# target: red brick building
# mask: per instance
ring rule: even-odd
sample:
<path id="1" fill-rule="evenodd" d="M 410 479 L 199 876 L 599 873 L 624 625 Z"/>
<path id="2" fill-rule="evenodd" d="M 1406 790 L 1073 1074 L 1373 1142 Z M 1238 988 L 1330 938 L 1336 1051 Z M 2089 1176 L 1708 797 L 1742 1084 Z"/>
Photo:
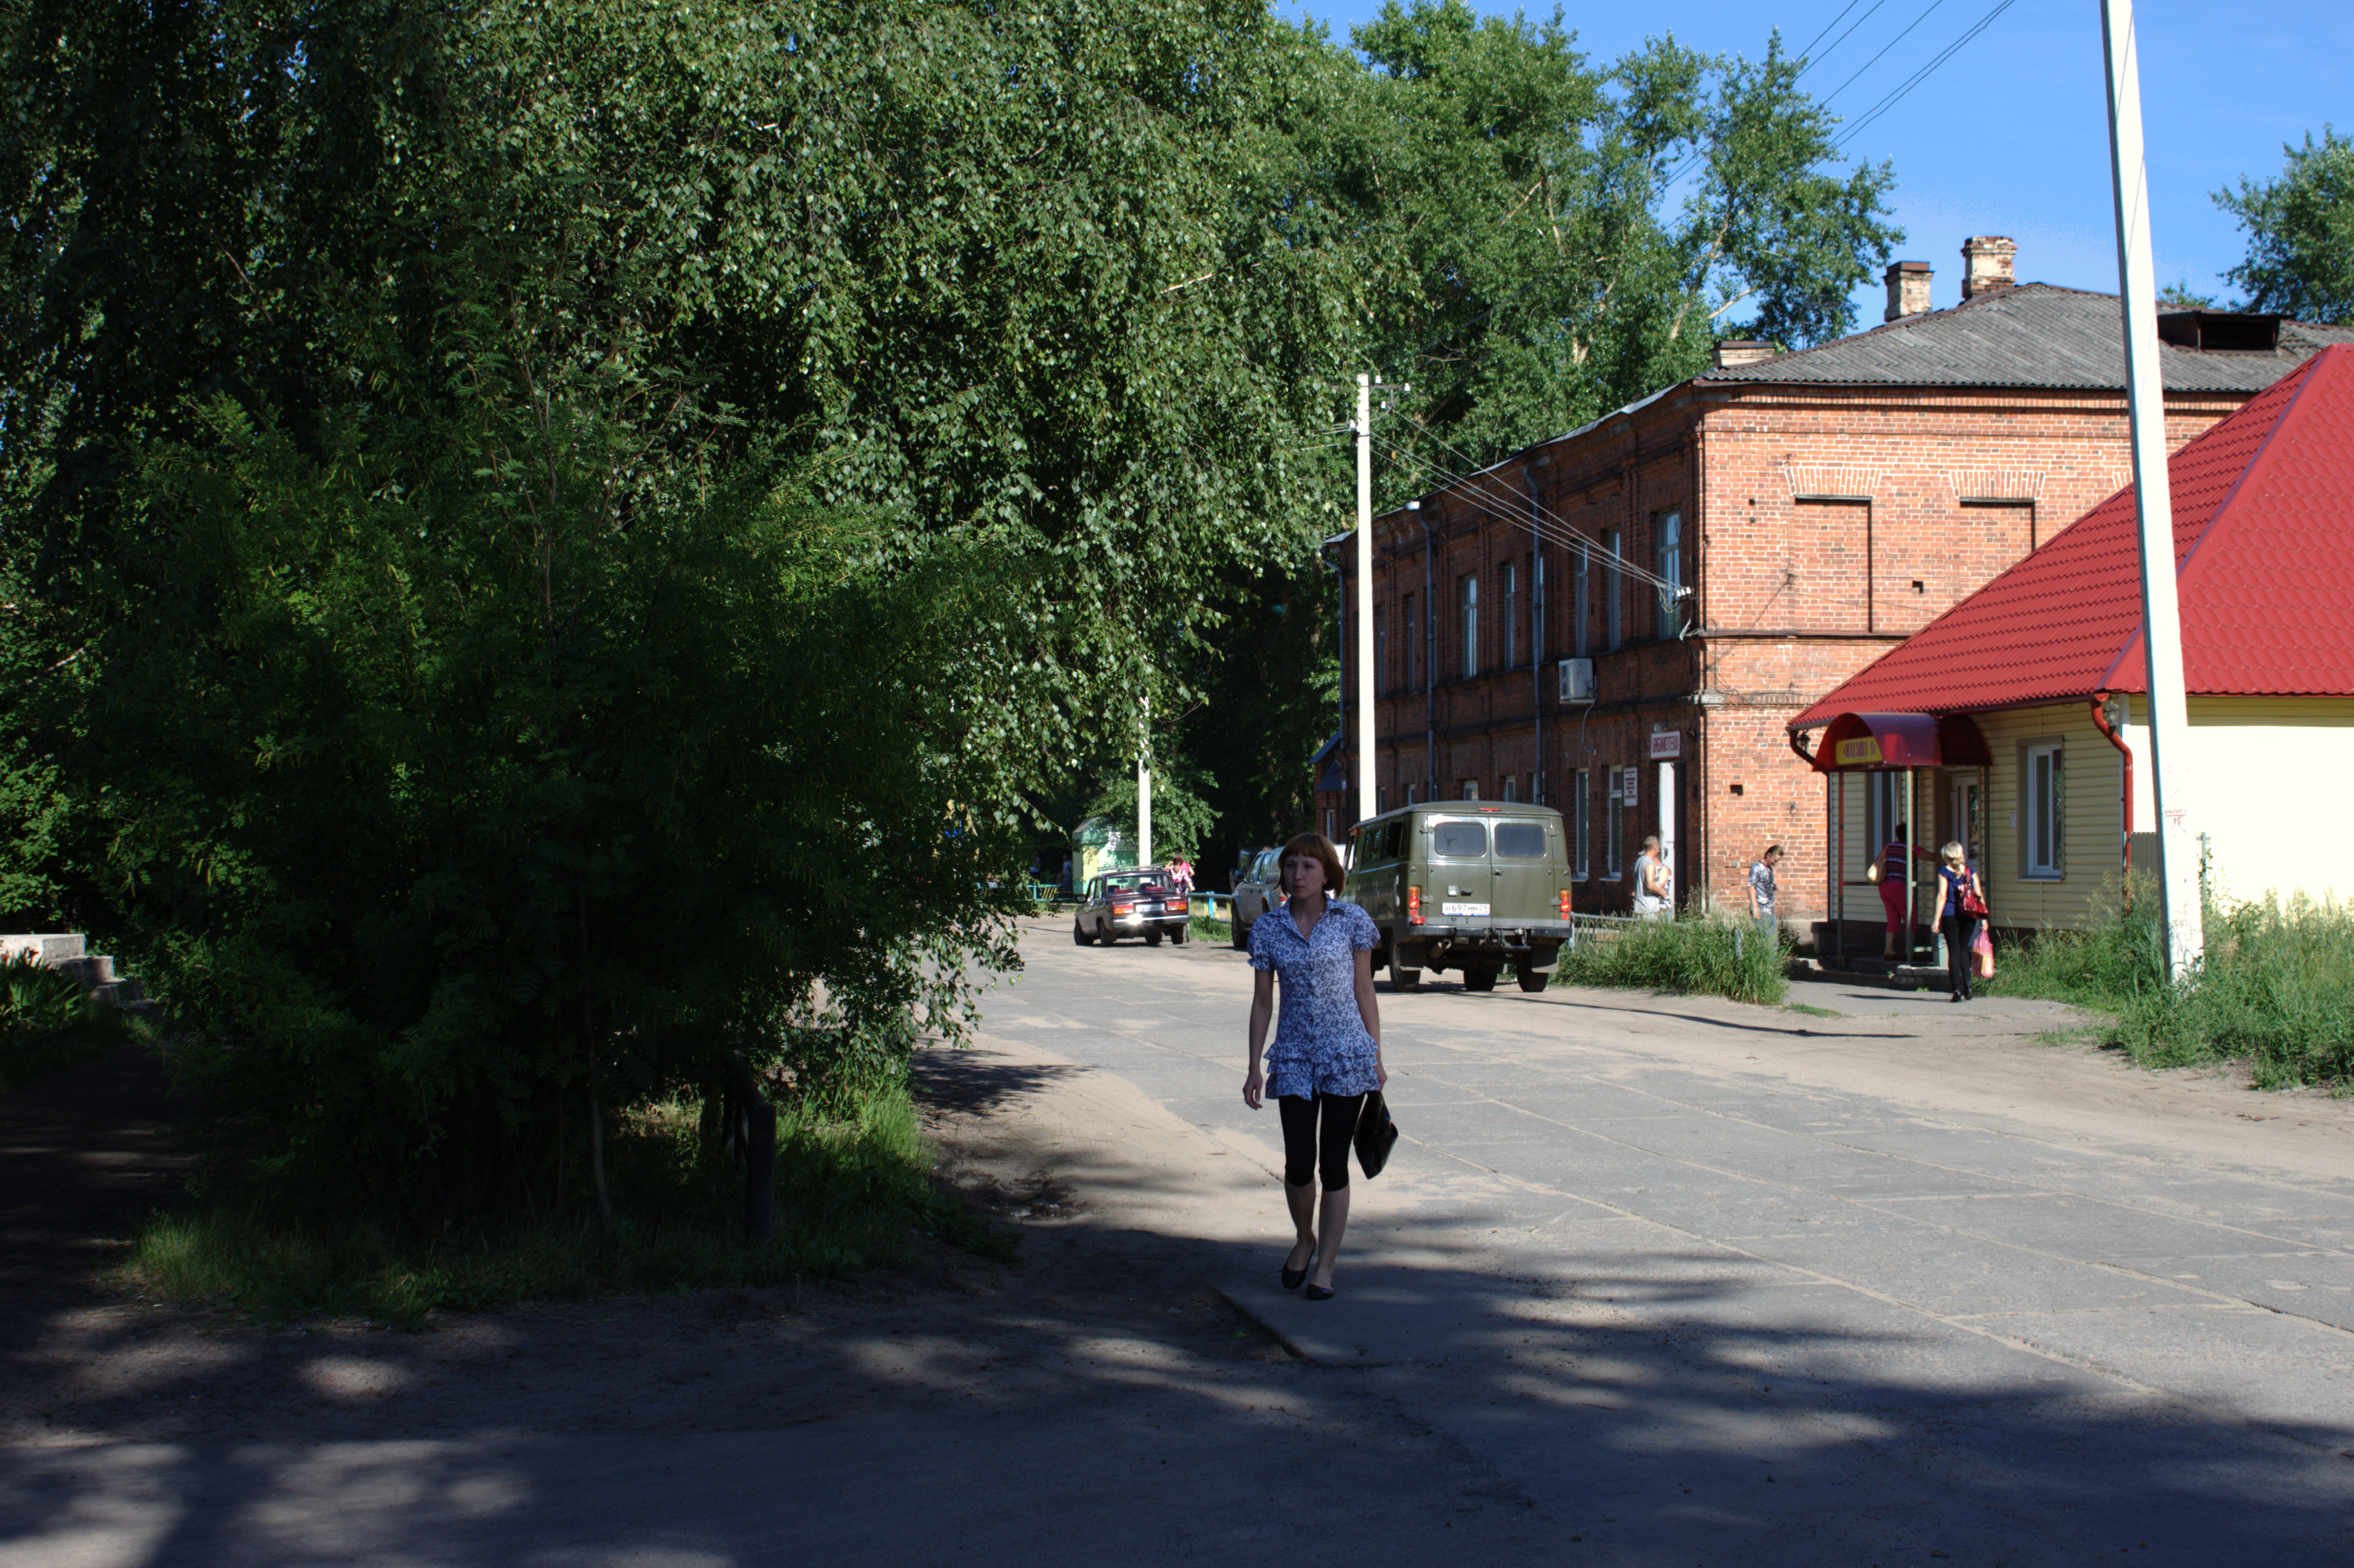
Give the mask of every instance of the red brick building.
<path id="1" fill-rule="evenodd" d="M 1773 355 L 1760 344 L 1720 344 L 1714 369 L 1432 492 L 1374 522 L 1377 810 L 1430 798 L 1535 799 L 1564 810 L 1585 910 L 1625 908 L 1635 853 L 1652 831 L 1673 842 L 1679 898 L 1702 888 L 1738 905 L 1745 867 L 1769 842 L 1786 844 L 1784 916 L 1816 918 L 1824 900 L 1822 783 L 1787 746 L 1789 719 L 2127 482 L 2129 461 L 2116 298 L 2013 280 L 2009 239 L 1968 240 L 1962 303 L 1930 310 L 1931 270 L 1916 261 L 1889 268 L 1886 324 L 1808 351 Z M 2345 332 L 2260 317 L 2192 313 L 2162 320 L 2169 444 L 2179 448 Z M 1356 736 L 1349 733 L 1319 779 L 1320 825 L 1344 832 L 1355 816 Z M 1355 614 L 1352 545 L 1333 549 Z M 1346 691 L 1355 693 L 1354 633 L 1344 639 Z"/>

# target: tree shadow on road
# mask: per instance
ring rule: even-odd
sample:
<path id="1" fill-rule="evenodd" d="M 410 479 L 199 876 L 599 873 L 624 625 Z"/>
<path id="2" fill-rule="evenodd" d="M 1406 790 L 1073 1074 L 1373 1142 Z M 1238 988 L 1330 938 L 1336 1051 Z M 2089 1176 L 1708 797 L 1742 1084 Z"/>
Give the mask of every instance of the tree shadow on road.
<path id="1" fill-rule="evenodd" d="M 429 1335 L 234 1329 L 192 1316 L 167 1325 L 56 1302 L 30 1317 L 12 1365 L 72 1402 L 70 1432 L 16 1427 L 0 1457 L 0 1563 L 56 1559 L 178 1566 L 310 1562 L 745 1564 L 886 1558 L 964 1563 L 1500 1561 L 1612 1564 L 2344 1563 L 2354 1496 L 2354 1433 L 2327 1418 L 2264 1422 L 2159 1395 L 2022 1346 L 1999 1323 L 1963 1332 L 1896 1302 L 1608 1214 L 1501 1247 L 1503 1216 L 1469 1201 L 1386 1218 L 1368 1202 L 1334 1301 L 1310 1304 L 1273 1281 L 1283 1241 L 1274 1182 L 1241 1170 L 1213 1194 L 1260 1207 L 1264 1238 L 1244 1242 L 1137 1222 L 1193 1177 L 1156 1161 L 1153 1145 L 1111 1138 L 1064 1150 L 1054 1178 L 1088 1199 L 1067 1217 L 1032 1220 L 1020 1268 L 934 1256 L 912 1272 L 821 1288 L 724 1292 L 446 1318 Z M 1007 1116 L 1078 1071 L 940 1054 L 926 1059 L 926 1083 L 962 1112 Z M 1320 1359 L 1279 1353 L 1253 1323 Z"/>

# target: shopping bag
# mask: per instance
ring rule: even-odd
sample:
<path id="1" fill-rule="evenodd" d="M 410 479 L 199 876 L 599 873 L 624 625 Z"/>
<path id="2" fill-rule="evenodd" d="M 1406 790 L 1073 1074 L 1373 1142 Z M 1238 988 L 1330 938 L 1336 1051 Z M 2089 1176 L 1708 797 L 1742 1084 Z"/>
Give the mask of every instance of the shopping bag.
<path id="1" fill-rule="evenodd" d="M 1990 933 L 1986 926 L 1980 925 L 1972 943 L 1972 950 L 1977 961 L 1977 972 L 1979 978 L 1991 978 L 1995 971 L 1993 948 Z"/>

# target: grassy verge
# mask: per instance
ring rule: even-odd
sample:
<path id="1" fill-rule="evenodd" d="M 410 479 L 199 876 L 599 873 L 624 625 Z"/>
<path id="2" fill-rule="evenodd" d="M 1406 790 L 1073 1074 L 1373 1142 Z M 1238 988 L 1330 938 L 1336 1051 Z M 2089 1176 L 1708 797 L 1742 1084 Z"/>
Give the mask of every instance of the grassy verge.
<path id="1" fill-rule="evenodd" d="M 581 1213 L 523 1217 L 464 1231 L 419 1235 L 362 1221 L 302 1214 L 251 1192 L 220 1192 L 147 1224 L 119 1282 L 168 1298 L 227 1302 L 269 1317 L 352 1316 L 413 1326 L 433 1308 L 466 1309 L 520 1300 L 774 1284 L 902 1260 L 910 1233 L 928 1234 L 970 1251 L 1012 1262 L 1016 1235 L 938 1190 L 928 1178 L 934 1160 L 904 1086 L 877 1090 L 847 1119 L 825 1122 L 790 1107 L 780 1111 L 775 1243 L 757 1253 L 741 1241 L 741 1168 L 701 1149 L 695 1104 L 660 1104 L 627 1119 L 609 1142 L 609 1176 L 617 1218 L 609 1229 Z"/>
<path id="2" fill-rule="evenodd" d="M 2117 890 L 2091 928 L 2082 931 L 2046 930 L 2029 945 L 2003 948 L 1991 988 L 1998 993 L 2063 1001 L 2115 1015 L 2100 1037 L 2149 1067 L 2245 1060 L 2260 1088 L 2322 1085 L 2354 1093 L 2354 910 L 2297 898 L 2285 906 L 2272 899 L 2205 913 L 2205 959 L 2194 981 L 2177 985 L 2167 978 L 2154 895 L 2146 888 Z"/>
<path id="3" fill-rule="evenodd" d="M 1225 945 L 1231 943 L 1232 928 L 1228 921 L 1196 915 L 1189 919 L 1189 939 Z"/>
<path id="4" fill-rule="evenodd" d="M 1605 933 L 1585 930 L 1575 947 L 1563 950 L 1555 977 L 1559 983 L 1720 995 L 1741 1001 L 1779 1005 L 1787 999 L 1787 943 L 1764 941 L 1754 924 L 1690 916 L 1671 921 L 1647 922 Z"/>
<path id="5" fill-rule="evenodd" d="M 61 1068 L 148 1037 L 145 1027 L 135 1016 L 93 999 L 76 978 L 21 956 L 0 965 L 0 1092 L 24 1087 Z"/>

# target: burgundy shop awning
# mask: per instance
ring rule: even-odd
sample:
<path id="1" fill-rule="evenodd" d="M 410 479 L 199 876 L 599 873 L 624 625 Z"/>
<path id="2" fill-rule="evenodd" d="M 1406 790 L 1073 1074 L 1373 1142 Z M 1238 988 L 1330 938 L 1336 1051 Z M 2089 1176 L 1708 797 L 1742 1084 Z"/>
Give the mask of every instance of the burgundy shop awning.
<path id="1" fill-rule="evenodd" d="M 1908 768 L 1986 767 L 1991 757 L 1982 733 L 1968 716 L 1911 713 L 1845 713 L 1831 721 L 1814 752 L 1806 756 L 1816 771 L 1892 771 Z"/>

